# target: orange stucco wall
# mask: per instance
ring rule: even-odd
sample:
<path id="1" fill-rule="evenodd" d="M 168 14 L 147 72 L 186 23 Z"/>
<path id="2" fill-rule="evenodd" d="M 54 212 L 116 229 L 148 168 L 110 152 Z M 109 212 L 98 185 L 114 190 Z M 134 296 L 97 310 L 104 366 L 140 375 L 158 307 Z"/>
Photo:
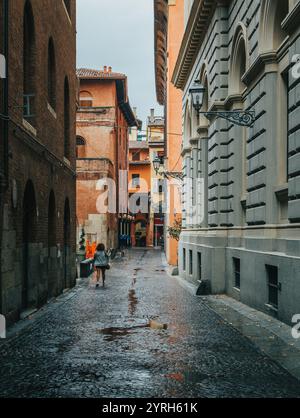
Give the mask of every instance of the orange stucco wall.
<path id="1" fill-rule="evenodd" d="M 182 172 L 182 166 L 181 151 L 182 137 L 180 134 L 182 133 L 182 92 L 171 83 L 171 79 L 178 55 L 184 30 L 184 0 L 176 0 L 175 5 L 169 5 L 168 38 L 168 59 L 167 92 L 167 170 Z M 172 265 L 177 265 L 178 261 L 178 244 L 176 240 L 167 237 L 166 244 L 166 255 L 168 262 Z M 174 202 L 179 200 L 171 196 L 170 214 L 166 216 L 166 227 L 173 225 L 175 219 L 174 212 Z"/>
<path id="2" fill-rule="evenodd" d="M 93 228 L 90 220 L 91 216 L 99 214 L 96 203 L 101 191 L 96 189 L 97 181 L 105 177 L 112 178 L 116 184 L 116 189 L 118 192 L 119 174 L 119 170 L 128 170 L 128 125 L 123 114 L 118 106 L 116 84 L 115 80 L 81 80 L 80 87 L 80 93 L 89 92 L 88 97 L 92 96 L 93 102 L 93 109 L 85 108 L 80 108 L 77 114 L 77 135 L 83 138 L 86 144 L 78 153 L 77 168 L 77 217 L 79 229 L 86 225 L 90 232 Z M 102 226 L 101 232 L 103 236 L 102 241 L 107 242 L 112 246 L 117 245 L 118 233 L 118 197 L 116 204 L 117 214 L 106 214 L 106 224 Z M 99 234 L 99 224 L 94 227 L 98 229 Z M 110 235 L 109 239 L 105 235 L 106 233 Z M 79 158 L 91 159 L 89 160 L 83 160 Z"/>

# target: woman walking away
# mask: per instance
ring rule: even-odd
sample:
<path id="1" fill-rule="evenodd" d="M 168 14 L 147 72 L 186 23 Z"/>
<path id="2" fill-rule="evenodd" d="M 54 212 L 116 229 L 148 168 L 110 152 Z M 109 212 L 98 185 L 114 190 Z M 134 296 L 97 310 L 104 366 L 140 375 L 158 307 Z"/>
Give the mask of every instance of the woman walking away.
<path id="1" fill-rule="evenodd" d="M 100 276 L 102 273 L 103 288 L 105 285 L 105 273 L 108 268 L 109 270 L 109 259 L 108 255 L 105 250 L 105 246 L 103 244 L 99 244 L 97 247 L 94 257 L 94 264 L 97 274 L 97 282 L 96 287 L 99 287 Z"/>

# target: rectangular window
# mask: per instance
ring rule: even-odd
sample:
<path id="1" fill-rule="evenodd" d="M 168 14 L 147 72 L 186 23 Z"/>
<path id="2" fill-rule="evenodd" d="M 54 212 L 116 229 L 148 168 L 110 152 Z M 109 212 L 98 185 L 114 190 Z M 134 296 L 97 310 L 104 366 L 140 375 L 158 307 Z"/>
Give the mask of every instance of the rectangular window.
<path id="1" fill-rule="evenodd" d="M 198 252 L 198 279 L 201 280 L 202 280 L 202 253 Z"/>
<path id="2" fill-rule="evenodd" d="M 189 274 L 192 275 L 193 275 L 193 252 L 191 249 L 189 252 Z"/>
<path id="3" fill-rule="evenodd" d="M 138 174 L 133 174 L 132 177 L 132 185 L 133 187 L 137 187 L 140 186 L 140 175 Z"/>
<path id="4" fill-rule="evenodd" d="M 135 152 L 134 154 L 133 152 L 132 161 L 140 161 L 140 152 Z"/>
<path id="5" fill-rule="evenodd" d="M 233 258 L 234 266 L 234 271 L 235 287 L 239 289 L 240 289 L 241 282 L 240 279 L 240 259 L 236 258 Z"/>
<path id="6" fill-rule="evenodd" d="M 275 308 L 278 309 L 278 292 L 279 288 L 278 277 L 278 268 L 274 266 L 266 265 L 267 272 L 268 278 L 268 290 L 269 296 L 268 294 L 269 301 L 267 302 Z"/>
<path id="7" fill-rule="evenodd" d="M 186 271 L 186 251 L 187 250 L 183 249 L 183 271 Z"/>

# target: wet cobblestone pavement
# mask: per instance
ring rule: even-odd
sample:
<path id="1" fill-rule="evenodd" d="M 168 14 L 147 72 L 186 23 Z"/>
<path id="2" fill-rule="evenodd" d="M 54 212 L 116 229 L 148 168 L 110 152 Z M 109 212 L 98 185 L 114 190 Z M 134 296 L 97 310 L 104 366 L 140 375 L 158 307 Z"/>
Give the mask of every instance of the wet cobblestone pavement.
<path id="1" fill-rule="evenodd" d="M 300 383 L 267 357 L 260 353 L 253 345 L 206 306 L 200 299 L 189 294 L 164 272 L 159 251 L 136 250 L 129 253 L 125 260 L 118 263 L 108 272 L 106 288 L 95 289 L 95 284 L 86 282 L 80 284 L 74 296 L 57 305 L 57 309 L 50 309 L 21 333 L 18 337 L 6 342 L 0 342 L 0 397 L 208 397 L 300 397 Z M 154 321 L 154 328 L 149 327 L 150 319 L 169 326 L 162 330 Z"/>

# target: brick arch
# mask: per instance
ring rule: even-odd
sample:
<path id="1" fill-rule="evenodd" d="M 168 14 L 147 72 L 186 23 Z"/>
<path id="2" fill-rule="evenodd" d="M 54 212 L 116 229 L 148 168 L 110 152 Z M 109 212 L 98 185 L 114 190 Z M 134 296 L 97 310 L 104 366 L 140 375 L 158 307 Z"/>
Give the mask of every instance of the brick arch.
<path id="1" fill-rule="evenodd" d="M 80 91 L 80 106 L 83 107 L 92 107 L 93 105 L 93 96 L 89 91 L 85 90 L 84 91 Z"/>
<path id="2" fill-rule="evenodd" d="M 85 158 L 86 156 L 86 139 L 81 136 L 76 136 L 76 157 L 79 158 Z"/>

